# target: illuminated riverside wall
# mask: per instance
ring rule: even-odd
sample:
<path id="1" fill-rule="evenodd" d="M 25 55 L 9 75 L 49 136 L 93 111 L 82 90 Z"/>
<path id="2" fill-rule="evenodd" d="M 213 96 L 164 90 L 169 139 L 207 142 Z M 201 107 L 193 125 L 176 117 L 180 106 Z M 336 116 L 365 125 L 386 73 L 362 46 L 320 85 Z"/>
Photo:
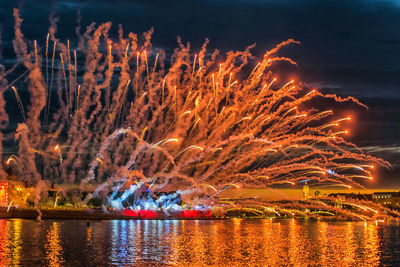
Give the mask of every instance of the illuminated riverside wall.
<path id="1" fill-rule="evenodd" d="M 258 189 L 251 189 L 242 188 L 233 190 L 227 190 L 219 195 L 220 198 L 235 198 L 233 199 L 253 198 L 261 200 L 271 201 L 288 200 L 299 200 L 303 198 L 303 192 L 302 188 L 286 188 L 276 189 L 272 188 Z M 400 190 L 398 189 L 349 189 L 319 188 L 315 187 L 315 188 L 310 187 L 310 197 L 315 197 L 315 194 L 318 190 L 319 196 L 324 197 L 328 196 L 333 193 L 342 194 L 372 194 L 376 192 L 395 192 Z"/>

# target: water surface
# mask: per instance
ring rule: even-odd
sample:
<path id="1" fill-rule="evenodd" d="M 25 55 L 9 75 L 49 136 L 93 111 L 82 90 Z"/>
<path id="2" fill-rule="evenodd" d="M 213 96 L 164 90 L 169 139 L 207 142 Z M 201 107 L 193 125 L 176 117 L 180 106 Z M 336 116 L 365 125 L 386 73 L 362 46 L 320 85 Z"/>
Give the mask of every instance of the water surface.
<path id="1" fill-rule="evenodd" d="M 246 220 L 242 219 L 226 220 L 189 221 L 171 220 L 137 221 L 133 220 L 91 221 L 88 228 L 85 220 L 47 220 L 42 223 L 32 220 L 11 219 L 13 220 L 0 220 L 0 265 L 66 265 L 81 264 L 81 266 L 110 265 L 137 265 L 141 264 L 174 265 L 180 264 L 197 265 L 240 265 L 244 264 L 259 265 L 292 265 L 297 266 L 316 265 L 354 266 L 400 265 L 400 225 L 351 222 L 321 222 L 286 220 Z"/>

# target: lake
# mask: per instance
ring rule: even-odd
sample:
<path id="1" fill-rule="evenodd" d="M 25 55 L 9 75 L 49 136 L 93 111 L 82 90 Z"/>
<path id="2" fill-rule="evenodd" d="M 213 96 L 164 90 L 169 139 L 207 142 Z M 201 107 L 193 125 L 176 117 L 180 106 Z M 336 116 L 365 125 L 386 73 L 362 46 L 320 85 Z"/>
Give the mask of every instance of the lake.
<path id="1" fill-rule="evenodd" d="M 20 219 L 0 220 L 0 265 L 45 265 L 58 266 L 78 264 L 82 266 L 115 265 L 232 265 L 290 265 L 299 266 L 312 265 L 359 266 L 400 265 L 400 224 L 377 224 L 373 222 L 323 222 L 311 221 L 258 219 L 204 220 L 126 220 L 91 221 L 88 228 L 86 220 L 47 220 L 43 222 Z"/>

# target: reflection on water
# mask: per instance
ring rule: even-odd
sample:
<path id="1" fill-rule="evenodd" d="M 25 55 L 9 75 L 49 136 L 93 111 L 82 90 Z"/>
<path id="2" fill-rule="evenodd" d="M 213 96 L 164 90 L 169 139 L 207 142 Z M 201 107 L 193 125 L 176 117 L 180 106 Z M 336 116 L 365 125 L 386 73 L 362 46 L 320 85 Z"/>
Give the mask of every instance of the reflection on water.
<path id="1" fill-rule="evenodd" d="M 11 253 L 10 252 L 9 250 L 10 244 L 9 245 L 10 240 L 8 231 L 7 226 L 7 221 L 5 220 L 0 220 L 0 265 L 3 266 L 7 265 L 11 262 L 9 262 L 10 259 L 6 256 Z"/>
<path id="2" fill-rule="evenodd" d="M 64 262 L 62 255 L 63 249 L 61 245 L 60 244 L 60 234 L 59 223 L 57 222 L 53 222 L 52 226 L 51 226 L 49 231 L 48 229 L 47 238 L 47 242 L 45 243 L 46 255 L 47 264 L 51 266 L 61 266 Z"/>
<path id="3" fill-rule="evenodd" d="M 31 220 L 12 220 L 0 220 L 0 266 L 11 265 L 38 265 L 59 266 L 77 264 L 103 265 L 107 264 L 126 265 L 134 264 L 211 265 L 243 264 L 250 265 L 292 265 L 296 266 L 315 265 L 359 265 L 376 266 L 381 264 L 388 265 L 400 265 L 400 233 L 399 226 L 395 224 L 385 225 L 376 225 L 375 223 L 337 222 L 332 223 L 289 220 L 246 220 L 242 219 L 207 221 L 133 221 L 118 220 L 110 221 L 92 221 L 87 228 L 86 221 L 76 220 L 38 222 Z"/>

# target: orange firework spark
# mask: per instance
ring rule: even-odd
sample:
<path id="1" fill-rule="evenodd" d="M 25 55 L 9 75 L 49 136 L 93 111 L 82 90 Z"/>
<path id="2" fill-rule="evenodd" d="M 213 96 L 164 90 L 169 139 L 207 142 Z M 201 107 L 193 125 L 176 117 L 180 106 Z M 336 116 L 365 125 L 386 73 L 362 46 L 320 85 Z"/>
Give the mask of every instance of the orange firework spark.
<path id="1" fill-rule="evenodd" d="M 126 37 L 121 36 L 118 42 L 107 40 L 110 23 L 90 27 L 82 36 L 80 46 L 71 48 L 58 41 L 59 59 L 55 59 L 56 41 L 54 45 L 51 67 L 42 65 L 36 42 L 34 47 L 35 67 L 31 63 L 32 55 L 20 35 L 20 18 L 16 12 L 16 38 L 14 48 L 29 71 L 29 86 L 43 87 L 42 93 L 31 90 L 31 103 L 45 103 L 31 106 L 25 121 L 30 133 L 20 138 L 20 161 L 39 177 L 36 164 L 44 167 L 44 179 L 86 183 L 95 179 L 98 183 L 107 181 L 111 177 L 122 180 L 132 170 L 156 190 L 196 188 L 200 190 L 206 185 L 216 191 L 229 187 L 264 187 L 276 184 L 288 183 L 294 185 L 303 179 L 347 186 L 357 186 L 360 178 L 372 179 L 371 170 L 374 164 L 389 166 L 387 162 L 364 153 L 344 138 L 351 131 L 341 128 L 340 122 L 351 121 L 352 117 L 336 118 L 332 110 L 317 110 L 311 107 L 311 100 L 316 97 L 333 99 L 339 102 L 348 101 L 359 103 L 355 98 L 342 98 L 306 88 L 298 80 L 280 81 L 271 75 L 271 66 L 279 60 L 295 64 L 294 60 L 276 55 L 281 47 L 299 42 L 290 39 L 279 44 L 265 55 L 249 73 L 245 71 L 252 57 L 249 47 L 243 51 L 231 52 L 217 59 L 217 52 L 209 54 L 205 45 L 193 55 L 188 47 L 180 41 L 170 63 L 165 62 L 165 52 L 152 49 L 150 39 L 152 31 L 144 34 L 144 42 L 140 42 L 133 32 Z M 63 164 L 59 167 L 49 162 L 37 164 L 39 160 L 48 161 L 47 157 L 37 157 L 36 153 L 22 155 L 28 146 L 38 151 L 48 151 L 50 144 L 62 144 L 64 160 L 59 145 L 53 148 L 59 154 Z M 62 78 L 58 85 L 58 100 L 50 102 L 53 77 L 53 67 L 60 64 Z M 35 123 L 42 111 L 46 115 L 42 125 Z M 57 112 L 50 108 L 50 103 L 60 107 Z M 74 50 L 73 63 L 70 58 L 70 48 Z M 48 57 L 48 37 L 46 43 L 46 60 Z M 84 69 L 84 74 L 79 74 L 78 69 Z M 76 62 L 85 62 L 82 68 Z M 16 92 L 17 101 L 22 105 Z"/>

